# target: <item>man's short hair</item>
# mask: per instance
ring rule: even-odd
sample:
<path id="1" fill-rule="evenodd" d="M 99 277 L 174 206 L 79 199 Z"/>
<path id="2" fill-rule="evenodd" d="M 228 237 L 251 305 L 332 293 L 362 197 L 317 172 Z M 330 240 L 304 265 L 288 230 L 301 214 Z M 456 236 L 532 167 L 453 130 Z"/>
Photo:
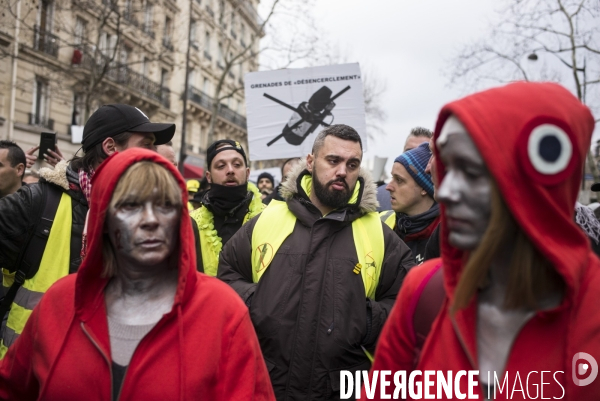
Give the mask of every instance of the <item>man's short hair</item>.
<path id="1" fill-rule="evenodd" d="M 85 152 L 83 157 L 74 157 L 71 167 L 74 171 L 78 171 L 82 169 L 89 174 L 93 168 L 101 164 L 108 156 L 103 150 L 102 143 L 98 143 L 92 147 L 89 151 Z M 112 138 L 117 146 L 124 148 L 133 134 L 132 132 L 125 132 L 112 137 Z"/>
<path id="2" fill-rule="evenodd" d="M 336 124 L 328 127 L 319 133 L 313 145 L 312 152 L 315 156 L 322 147 L 323 147 L 326 136 L 333 136 L 341 139 L 359 143 L 361 150 L 363 149 L 362 145 L 362 141 L 359 135 L 356 130 L 351 127 L 347 125 L 341 124 Z"/>
<path id="3" fill-rule="evenodd" d="M 0 140 L 0 149 L 8 149 L 7 159 L 13 168 L 22 163 L 24 167 L 23 171 L 25 171 L 26 161 L 25 153 L 15 142 L 6 140 Z"/>
<path id="4" fill-rule="evenodd" d="M 430 130 L 422 127 L 414 127 L 410 132 L 409 136 L 420 137 L 432 138 L 433 134 L 434 133 Z"/>
<path id="5" fill-rule="evenodd" d="M 282 180 L 284 180 L 285 179 L 284 174 L 284 170 L 286 165 L 291 162 L 295 161 L 299 161 L 302 159 L 298 157 L 293 157 L 284 161 L 284 162 L 281 167 Z"/>

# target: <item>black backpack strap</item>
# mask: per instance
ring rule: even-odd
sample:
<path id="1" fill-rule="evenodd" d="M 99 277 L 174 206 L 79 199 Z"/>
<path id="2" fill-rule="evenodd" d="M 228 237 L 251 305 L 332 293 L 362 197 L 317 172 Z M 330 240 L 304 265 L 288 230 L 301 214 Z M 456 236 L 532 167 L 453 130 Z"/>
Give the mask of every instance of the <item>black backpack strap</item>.
<path id="1" fill-rule="evenodd" d="M 33 231 L 33 235 L 30 238 L 19 261 L 18 261 L 13 283 L 0 304 L 0 317 L 3 318 L 9 310 L 18 290 L 22 285 L 26 279 L 32 278 L 38 271 L 51 230 L 54 218 L 56 214 L 62 193 L 59 189 L 49 184 L 41 184 L 43 189 L 44 207 L 39 221 Z"/>
<path id="2" fill-rule="evenodd" d="M 201 249 L 199 243 L 200 245 L 200 236 L 199 229 L 197 223 L 194 218 L 191 218 L 193 233 L 194 233 L 194 237 L 196 253 L 196 261 L 197 265 L 196 266 L 198 271 L 203 273 L 204 271 L 203 267 Z"/>
<path id="3" fill-rule="evenodd" d="M 428 280 L 419 296 L 413 315 L 413 328 L 416 341 L 415 348 L 415 358 L 414 366 L 416 367 L 423 347 L 432 325 L 440 310 L 446 296 L 443 279 L 443 268 L 439 265 L 434 272 L 426 277 L 425 280 Z"/>

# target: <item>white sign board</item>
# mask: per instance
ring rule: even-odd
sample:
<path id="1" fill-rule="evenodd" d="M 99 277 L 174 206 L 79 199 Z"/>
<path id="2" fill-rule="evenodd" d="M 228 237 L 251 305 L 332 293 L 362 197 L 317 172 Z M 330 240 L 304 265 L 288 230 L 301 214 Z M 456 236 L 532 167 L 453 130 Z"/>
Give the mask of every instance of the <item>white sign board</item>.
<path id="1" fill-rule="evenodd" d="M 245 89 L 249 150 L 251 160 L 264 160 L 306 156 L 310 153 L 317 134 L 329 124 L 346 124 L 355 129 L 361 137 L 365 151 L 367 141 L 363 91 L 359 63 L 348 64 L 296 69 L 288 69 L 249 73 L 245 75 Z"/>

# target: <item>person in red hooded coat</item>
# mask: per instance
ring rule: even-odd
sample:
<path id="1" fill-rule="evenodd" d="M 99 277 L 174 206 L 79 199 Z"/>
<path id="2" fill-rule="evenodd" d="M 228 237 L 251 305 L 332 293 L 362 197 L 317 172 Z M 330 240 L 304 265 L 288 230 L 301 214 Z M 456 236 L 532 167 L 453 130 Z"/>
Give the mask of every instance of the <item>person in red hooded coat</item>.
<path id="1" fill-rule="evenodd" d="M 142 149 L 133 149 L 112 155 L 102 164 L 94 176 L 88 231 L 88 252 L 77 275 L 70 275 L 56 282 L 44 295 L 29 319 L 22 334 L 10 349 L 0 365 L 0 400 L 195 400 L 274 400 L 272 386 L 246 306 L 229 286 L 196 271 L 194 238 L 186 205 L 187 191 L 184 180 L 172 164 L 156 153 Z"/>
<path id="2" fill-rule="evenodd" d="M 600 261 L 591 250 L 589 241 L 573 219 L 574 207 L 581 184 L 583 166 L 589 147 L 595 122 L 588 108 L 561 86 L 549 83 L 515 83 L 471 95 L 444 106 L 439 116 L 434 137 L 439 188 L 436 194 L 441 204 L 441 259 L 433 259 L 412 270 L 406 279 L 379 341 L 371 374 L 372 381 L 377 370 L 407 371 L 407 388 L 410 374 L 421 384 L 421 397 L 431 394 L 436 399 L 458 399 L 471 393 L 478 399 L 530 399 L 597 400 L 600 396 L 600 381 L 597 362 L 600 358 L 600 319 L 596 314 L 600 300 Z M 421 294 L 439 270 L 441 278 L 439 288 L 446 296 L 421 348 L 418 344 L 416 325 L 420 311 Z M 435 374 L 432 383 L 425 382 L 425 370 L 452 377 L 454 386 L 449 393 L 437 386 Z M 459 371 L 477 371 L 476 384 L 469 389 L 468 374 L 456 378 Z M 371 399 L 383 399 L 378 383 Z M 404 396 L 412 399 L 419 398 L 418 387 Z M 393 385 L 386 390 L 389 395 L 396 389 Z M 361 395 L 366 400 L 365 386 Z"/>

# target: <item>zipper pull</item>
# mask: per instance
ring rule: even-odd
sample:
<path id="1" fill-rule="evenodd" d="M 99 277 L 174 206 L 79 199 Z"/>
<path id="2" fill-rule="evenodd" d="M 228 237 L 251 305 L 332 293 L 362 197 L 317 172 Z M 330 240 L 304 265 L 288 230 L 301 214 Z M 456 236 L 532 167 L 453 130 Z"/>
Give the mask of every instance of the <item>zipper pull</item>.
<path id="1" fill-rule="evenodd" d="M 328 330 L 327 329 L 327 333 L 329 336 L 332 332 L 334 327 L 334 322 L 332 322 Z"/>

